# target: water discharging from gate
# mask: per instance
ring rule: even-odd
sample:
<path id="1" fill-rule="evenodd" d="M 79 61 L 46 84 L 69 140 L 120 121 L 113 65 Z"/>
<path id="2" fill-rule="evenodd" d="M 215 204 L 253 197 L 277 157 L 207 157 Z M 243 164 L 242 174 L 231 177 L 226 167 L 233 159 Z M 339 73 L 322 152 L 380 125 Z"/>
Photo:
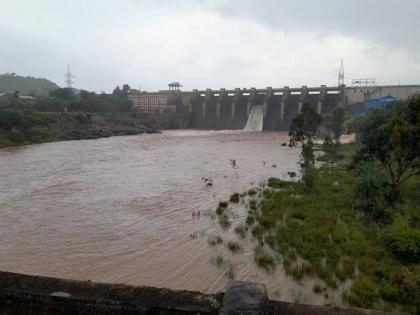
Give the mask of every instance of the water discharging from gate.
<path id="1" fill-rule="evenodd" d="M 263 109 L 263 105 L 254 105 L 251 110 L 248 119 L 247 123 L 244 130 L 249 131 L 262 131 L 263 125 L 263 118 L 264 114 Z"/>

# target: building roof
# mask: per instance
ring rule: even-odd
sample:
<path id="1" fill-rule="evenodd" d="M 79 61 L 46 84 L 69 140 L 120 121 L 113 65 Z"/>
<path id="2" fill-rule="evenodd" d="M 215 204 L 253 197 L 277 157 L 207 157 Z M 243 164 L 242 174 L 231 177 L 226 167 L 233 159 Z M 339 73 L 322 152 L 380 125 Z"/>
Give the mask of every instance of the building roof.
<path id="1" fill-rule="evenodd" d="M 388 106 L 389 105 L 397 100 L 396 97 L 389 95 L 383 97 L 372 99 L 367 100 L 364 104 L 365 109 L 379 108 Z"/>

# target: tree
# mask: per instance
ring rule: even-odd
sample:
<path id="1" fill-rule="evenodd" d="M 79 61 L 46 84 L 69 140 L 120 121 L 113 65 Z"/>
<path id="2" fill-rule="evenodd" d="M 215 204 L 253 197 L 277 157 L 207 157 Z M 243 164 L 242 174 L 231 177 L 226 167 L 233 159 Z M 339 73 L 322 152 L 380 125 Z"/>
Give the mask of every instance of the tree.
<path id="1" fill-rule="evenodd" d="M 126 93 L 128 93 L 130 89 L 130 86 L 128 84 L 124 84 L 122 90 Z"/>
<path id="2" fill-rule="evenodd" d="M 399 189 L 401 184 L 405 182 L 414 176 L 420 175 L 420 96 L 412 97 L 408 102 L 395 104 L 383 109 L 379 109 L 371 111 L 367 114 L 360 131 L 361 141 L 362 146 L 357 155 L 357 160 L 362 160 L 379 161 L 388 176 L 390 191 L 388 195 L 389 202 L 392 204 L 400 199 Z"/>
<path id="3" fill-rule="evenodd" d="M 119 86 L 118 86 L 116 87 L 115 87 L 112 94 L 114 95 L 118 95 L 116 96 L 120 95 L 121 91 Z"/>
<path id="4" fill-rule="evenodd" d="M 51 97 L 56 97 L 65 100 L 70 100 L 74 95 L 74 93 L 72 89 L 70 88 L 58 88 L 60 89 L 53 90 L 49 93 Z"/>
<path id="5" fill-rule="evenodd" d="M 318 129 L 322 120 L 321 116 L 307 103 L 305 103 L 301 112 L 293 119 L 289 133 L 289 146 L 293 147 L 301 144 L 302 149 L 301 154 L 302 161 L 301 166 L 303 170 L 303 180 L 307 188 L 311 188 L 313 184 L 313 180 L 312 175 L 313 175 L 312 168 L 314 166 L 315 160 L 313 149 L 314 140 L 318 132 Z"/>

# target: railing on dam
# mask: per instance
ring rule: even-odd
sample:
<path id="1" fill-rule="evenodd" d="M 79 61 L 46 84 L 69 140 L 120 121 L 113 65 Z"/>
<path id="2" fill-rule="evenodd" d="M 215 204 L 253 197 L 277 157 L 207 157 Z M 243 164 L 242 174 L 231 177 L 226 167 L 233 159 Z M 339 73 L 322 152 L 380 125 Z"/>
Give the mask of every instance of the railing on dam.
<path id="1" fill-rule="evenodd" d="M 107 284 L 88 281 L 79 281 L 19 274 L 7 272 L 0 272 L 0 314 L 66 315 L 91 314 L 138 314 L 183 315 L 198 314 L 205 315 L 274 314 L 307 315 L 311 314 L 324 315 L 342 315 L 346 314 L 355 315 L 377 315 L 385 313 L 365 310 L 315 306 L 273 301 L 268 299 L 267 291 L 264 285 L 244 282 L 231 282 L 224 293 L 210 294 L 204 294 L 197 292 L 173 290 L 139 286 L 132 286 L 120 284 Z"/>

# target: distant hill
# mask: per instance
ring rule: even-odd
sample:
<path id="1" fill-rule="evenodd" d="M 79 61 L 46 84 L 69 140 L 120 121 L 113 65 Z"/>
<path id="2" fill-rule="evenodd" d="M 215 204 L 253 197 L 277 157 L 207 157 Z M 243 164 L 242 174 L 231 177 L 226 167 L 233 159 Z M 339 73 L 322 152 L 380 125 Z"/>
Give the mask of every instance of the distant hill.
<path id="1" fill-rule="evenodd" d="M 52 82 L 46 79 L 36 78 L 27 76 L 27 77 L 20 76 L 13 73 L 8 73 L 4 74 L 0 74 L 0 92 L 8 92 L 12 93 L 18 90 L 20 94 L 27 95 L 31 95 L 44 96 L 48 95 L 51 90 L 57 89 L 60 87 Z"/>

